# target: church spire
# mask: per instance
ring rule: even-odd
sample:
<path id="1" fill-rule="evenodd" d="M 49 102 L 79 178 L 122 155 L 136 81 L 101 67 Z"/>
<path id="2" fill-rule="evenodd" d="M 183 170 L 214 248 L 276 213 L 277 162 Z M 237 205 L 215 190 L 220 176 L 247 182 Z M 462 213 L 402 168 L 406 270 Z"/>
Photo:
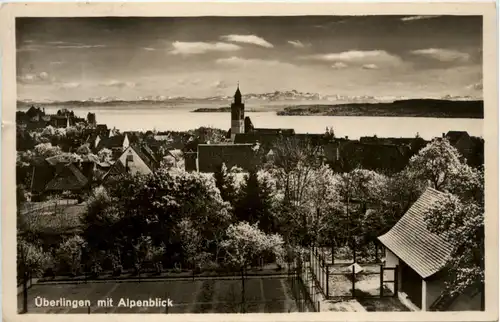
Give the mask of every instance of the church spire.
<path id="1" fill-rule="evenodd" d="M 239 80 L 237 83 L 237 89 L 234 95 L 234 102 L 238 104 L 241 104 L 242 95 L 239 88 Z"/>

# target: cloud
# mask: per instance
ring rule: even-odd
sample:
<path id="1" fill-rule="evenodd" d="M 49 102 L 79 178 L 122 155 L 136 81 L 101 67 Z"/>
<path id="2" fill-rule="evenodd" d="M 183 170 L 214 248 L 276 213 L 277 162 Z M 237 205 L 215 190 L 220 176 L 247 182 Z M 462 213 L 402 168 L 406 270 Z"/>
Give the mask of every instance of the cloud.
<path id="1" fill-rule="evenodd" d="M 54 78 L 50 76 L 47 72 L 41 72 L 37 74 L 35 73 L 28 73 L 18 76 L 17 78 L 20 83 L 29 84 L 49 84 L 54 82 L 55 80 Z"/>
<path id="2" fill-rule="evenodd" d="M 225 89 L 229 87 L 228 83 L 222 80 L 220 80 L 215 82 L 211 85 L 215 88 L 218 89 Z"/>
<path id="3" fill-rule="evenodd" d="M 48 64 L 53 65 L 60 65 L 65 64 L 65 62 L 59 61 L 53 61 Z"/>
<path id="4" fill-rule="evenodd" d="M 169 53 L 174 54 L 186 55 L 195 54 L 201 54 L 209 52 L 215 52 L 219 51 L 224 52 L 241 50 L 240 46 L 232 44 L 220 42 L 215 43 L 199 42 L 181 42 L 177 41 L 172 43 L 172 46 L 175 48 Z"/>
<path id="5" fill-rule="evenodd" d="M 374 64 L 366 64 L 362 66 L 363 69 L 372 70 L 378 69 L 378 66 Z"/>
<path id="6" fill-rule="evenodd" d="M 181 78 L 183 79 L 179 79 L 177 82 L 178 85 L 196 85 L 201 83 L 201 79 L 195 79 L 185 78 Z"/>
<path id="7" fill-rule="evenodd" d="M 220 37 L 223 41 L 242 43 L 251 44 L 267 48 L 273 48 L 274 46 L 270 43 L 264 39 L 255 35 L 225 35 Z"/>
<path id="8" fill-rule="evenodd" d="M 290 40 L 289 42 L 288 40 L 288 43 L 297 48 L 304 48 L 305 46 L 301 41 L 297 40 L 293 41 L 294 40 Z"/>
<path id="9" fill-rule="evenodd" d="M 76 43 L 60 41 L 52 41 L 43 44 L 39 44 L 31 42 L 21 46 L 16 50 L 19 52 L 32 52 L 39 51 L 45 49 L 50 49 L 54 48 L 63 49 L 79 49 L 100 48 L 104 48 L 108 46 L 100 44 L 90 44 Z"/>
<path id="10" fill-rule="evenodd" d="M 121 88 L 119 89 L 126 88 L 133 88 L 137 86 L 137 83 L 133 82 L 127 82 L 115 80 L 111 80 L 107 82 L 101 84 L 101 86 L 110 87 Z"/>
<path id="11" fill-rule="evenodd" d="M 143 50 L 148 51 L 154 51 L 157 49 L 149 47 L 144 47 Z"/>
<path id="12" fill-rule="evenodd" d="M 50 41 L 48 42 L 47 43 L 47 44 L 56 45 L 74 45 L 78 43 L 75 43 L 71 42 L 59 41 Z"/>
<path id="13" fill-rule="evenodd" d="M 404 21 L 414 21 L 419 20 L 430 19 L 439 17 L 441 16 L 433 15 L 418 15 L 416 16 L 410 16 L 404 17 L 399 20 Z"/>
<path id="14" fill-rule="evenodd" d="M 454 50 L 434 48 L 429 48 L 427 49 L 423 49 L 415 50 L 411 51 L 412 54 L 417 55 L 436 60 L 443 62 L 467 62 L 471 58 L 469 54 Z"/>
<path id="15" fill-rule="evenodd" d="M 77 88 L 81 86 L 81 84 L 76 82 L 71 82 L 67 83 L 61 83 L 57 84 L 58 87 L 62 89 L 73 89 Z"/>
<path id="16" fill-rule="evenodd" d="M 49 79 L 49 74 L 46 72 L 41 72 L 38 76 L 40 79 L 44 81 Z"/>
<path id="17" fill-rule="evenodd" d="M 81 49 L 98 48 L 105 48 L 108 46 L 104 45 L 90 45 L 80 44 L 77 44 L 73 45 L 60 45 L 56 46 L 57 48 L 62 49 Z"/>
<path id="18" fill-rule="evenodd" d="M 235 68 L 240 67 L 248 67 L 255 68 L 264 67 L 268 68 L 273 67 L 293 67 L 294 65 L 276 60 L 252 59 L 248 59 L 234 56 L 229 58 L 221 58 L 216 60 L 216 63 L 223 66 Z"/>
<path id="19" fill-rule="evenodd" d="M 44 47 L 42 46 L 41 46 L 29 43 L 28 45 L 21 45 L 18 49 L 17 47 L 17 52 L 34 52 L 38 51 Z"/>
<path id="20" fill-rule="evenodd" d="M 479 83 L 472 84 L 467 86 L 467 89 L 472 90 L 480 91 L 483 90 L 483 83 L 481 82 L 477 82 Z"/>
<path id="21" fill-rule="evenodd" d="M 342 62 L 337 62 L 330 66 L 334 69 L 343 69 L 348 67 L 348 65 Z"/>
<path id="22" fill-rule="evenodd" d="M 360 51 L 352 50 L 338 53 L 334 53 L 311 55 L 302 57 L 302 59 L 306 59 L 329 62 L 339 62 L 353 64 L 364 65 L 368 64 L 387 65 L 398 65 L 402 63 L 402 61 L 400 57 L 391 54 L 383 50 Z"/>

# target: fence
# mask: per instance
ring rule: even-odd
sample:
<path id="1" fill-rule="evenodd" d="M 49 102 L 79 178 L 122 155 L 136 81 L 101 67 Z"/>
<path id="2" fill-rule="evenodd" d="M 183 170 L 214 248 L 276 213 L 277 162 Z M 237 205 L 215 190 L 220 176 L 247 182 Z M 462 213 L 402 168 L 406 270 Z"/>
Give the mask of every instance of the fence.
<path id="1" fill-rule="evenodd" d="M 74 199 L 59 199 L 55 200 L 41 202 L 25 202 L 19 209 L 21 213 L 31 213 L 36 212 L 40 213 L 51 212 L 56 213 L 61 210 L 68 206 L 78 204 L 78 200 Z"/>
<path id="2" fill-rule="evenodd" d="M 352 264 L 355 263 L 362 263 L 369 264 L 380 263 L 380 260 L 383 256 L 383 250 L 379 244 L 375 242 L 369 242 L 359 246 L 354 240 L 350 242 L 343 242 L 343 246 L 337 246 L 333 245 L 317 247 L 313 248 L 321 253 L 327 263 L 333 264 L 348 263 Z"/>
<path id="3" fill-rule="evenodd" d="M 320 311 L 319 302 L 317 298 L 316 286 L 314 285 L 312 275 L 309 266 L 310 266 L 308 261 L 304 261 L 301 256 L 295 258 L 292 266 L 289 270 L 289 274 L 288 278 L 291 288 L 293 296 L 296 299 L 299 312 Z"/>
<path id="4" fill-rule="evenodd" d="M 323 249 L 312 247 L 309 251 L 311 275 L 317 288 L 322 292 L 326 299 L 359 298 L 373 297 L 378 298 L 392 296 L 397 296 L 398 285 L 398 281 L 397 277 L 398 267 L 386 267 L 382 264 L 375 263 L 371 263 L 359 265 L 358 263 L 335 263 L 334 259 L 328 262 Z"/>

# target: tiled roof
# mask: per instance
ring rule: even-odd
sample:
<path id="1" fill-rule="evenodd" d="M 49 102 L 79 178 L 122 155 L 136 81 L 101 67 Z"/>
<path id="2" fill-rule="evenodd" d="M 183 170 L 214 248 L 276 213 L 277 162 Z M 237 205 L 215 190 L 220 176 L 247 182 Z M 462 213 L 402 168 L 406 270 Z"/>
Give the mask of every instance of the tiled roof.
<path id="1" fill-rule="evenodd" d="M 273 134 L 277 135 L 280 134 L 291 135 L 295 134 L 295 130 L 294 129 L 280 128 L 254 128 L 253 131 L 254 133 L 261 134 Z"/>
<path id="2" fill-rule="evenodd" d="M 450 131 L 445 135 L 452 145 L 456 143 L 464 136 L 468 136 L 468 132 L 464 131 Z"/>
<path id="3" fill-rule="evenodd" d="M 198 147 L 198 170 L 201 172 L 215 172 L 218 168 L 223 163 L 229 168 L 236 166 L 245 170 L 249 170 L 255 167 L 258 161 L 256 157 L 253 144 L 200 144 Z"/>
<path id="4" fill-rule="evenodd" d="M 143 149 L 144 149 L 144 146 L 132 145 L 130 146 L 142 160 L 146 165 L 150 171 L 153 171 L 155 167 L 154 168 L 154 164 L 155 160 L 154 160 L 149 157 L 148 156 Z M 126 153 L 126 152 L 127 151 L 123 152 Z"/>
<path id="5" fill-rule="evenodd" d="M 100 150 L 104 148 L 108 148 L 109 149 L 122 147 L 125 137 L 124 135 L 116 135 L 111 137 L 103 139 L 99 142 L 98 146 L 98 150 Z"/>
<path id="6" fill-rule="evenodd" d="M 45 189 L 48 190 L 66 191 L 67 190 L 78 190 L 83 188 L 88 184 L 88 180 L 81 172 L 81 171 L 72 164 L 68 164 L 59 167 L 54 178 L 46 185 Z"/>
<path id="7" fill-rule="evenodd" d="M 119 160 L 117 160 L 110 168 L 109 170 L 103 177 L 104 180 L 111 176 L 126 174 L 127 170 L 124 164 Z"/>
<path id="8" fill-rule="evenodd" d="M 441 270 L 445 265 L 453 247 L 441 237 L 429 231 L 424 220 L 424 212 L 432 206 L 435 202 L 444 198 L 444 194 L 432 188 L 428 188 L 389 232 L 379 237 L 381 243 L 416 272 L 423 278 L 427 278 Z"/>
<path id="9" fill-rule="evenodd" d="M 45 189 L 47 183 L 53 179 L 55 171 L 54 167 L 44 160 L 39 158 L 36 164 L 33 168 L 31 175 L 31 193 L 42 193 Z"/>

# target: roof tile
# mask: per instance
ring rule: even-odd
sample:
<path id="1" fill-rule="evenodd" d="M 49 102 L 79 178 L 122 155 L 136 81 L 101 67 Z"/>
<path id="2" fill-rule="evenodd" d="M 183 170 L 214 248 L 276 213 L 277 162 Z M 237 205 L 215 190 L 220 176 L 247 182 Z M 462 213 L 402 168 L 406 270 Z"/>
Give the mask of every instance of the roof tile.
<path id="1" fill-rule="evenodd" d="M 427 229 L 424 217 L 425 211 L 434 205 L 434 203 L 444 198 L 444 193 L 438 191 L 429 187 L 389 232 L 379 237 L 379 241 L 415 271 L 423 278 L 427 278 L 441 270 L 445 265 L 452 251 L 452 246 L 441 237 L 431 232 Z"/>

